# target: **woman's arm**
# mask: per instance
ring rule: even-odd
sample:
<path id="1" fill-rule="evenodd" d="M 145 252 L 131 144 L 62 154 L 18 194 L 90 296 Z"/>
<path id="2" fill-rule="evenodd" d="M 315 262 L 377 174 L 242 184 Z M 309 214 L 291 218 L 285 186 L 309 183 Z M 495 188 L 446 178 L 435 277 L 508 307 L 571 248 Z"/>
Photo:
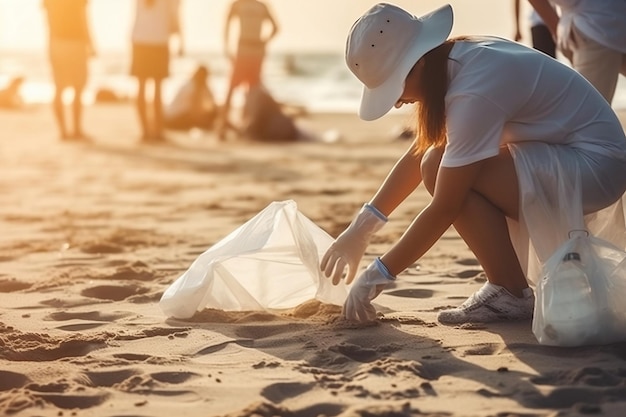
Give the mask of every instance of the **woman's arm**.
<path id="1" fill-rule="evenodd" d="M 529 0 L 529 2 L 539 15 L 549 29 L 554 39 L 558 38 L 557 37 L 557 26 L 559 21 L 559 17 L 555 9 L 551 4 L 549 0 Z"/>
<path id="2" fill-rule="evenodd" d="M 266 20 L 269 22 L 270 26 L 270 32 L 267 37 L 264 41 L 264 43 L 267 43 L 274 38 L 277 34 L 279 29 L 278 24 L 273 14 L 266 5 Z"/>
<path id="3" fill-rule="evenodd" d="M 420 166 L 423 154 L 416 154 L 414 148 L 414 143 L 397 162 L 392 169 L 372 199 L 369 203 L 375 207 L 387 217 L 394 211 L 396 207 L 412 193 L 422 181 Z"/>
<path id="4" fill-rule="evenodd" d="M 381 259 L 391 274 L 395 276 L 400 273 L 425 254 L 454 222 L 461 212 L 469 194 L 482 166 L 482 161 L 462 167 L 450 168 L 443 167 L 439 169 L 433 198 L 430 204 L 422 210 L 400 239 Z"/>

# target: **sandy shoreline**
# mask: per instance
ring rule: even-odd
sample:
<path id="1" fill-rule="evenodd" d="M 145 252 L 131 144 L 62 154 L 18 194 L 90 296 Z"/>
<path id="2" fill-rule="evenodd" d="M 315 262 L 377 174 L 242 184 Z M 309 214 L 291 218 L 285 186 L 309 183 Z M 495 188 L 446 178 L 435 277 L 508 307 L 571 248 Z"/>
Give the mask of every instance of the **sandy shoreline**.
<path id="1" fill-rule="evenodd" d="M 377 307 L 385 316 L 378 325 L 364 328 L 337 321 L 339 309 L 313 302 L 284 313 L 237 313 L 205 310 L 186 321 L 165 318 L 157 305 L 162 293 L 201 253 L 272 202 L 293 199 L 302 213 L 335 237 L 374 191 L 408 143 L 391 139 L 407 117 L 395 114 L 373 123 L 360 122 L 354 114 L 313 114 L 299 121 L 314 132 L 341 137 L 337 142 L 276 145 L 230 142 L 220 145 L 210 136 L 172 135 L 169 146 L 138 146 L 139 131 L 132 107 L 111 105 L 86 108 L 86 130 L 95 137 L 92 145 L 58 143 L 51 112 L 46 106 L 22 112 L 0 112 L 0 304 L 0 415 L 23 416 L 277 416 L 531 416 L 626 415 L 626 344 L 566 349 L 539 346 L 528 322 L 454 327 L 437 324 L 436 313 L 442 308 L 460 303 L 486 280 L 481 267 L 453 229 L 418 263 L 403 273 L 400 280 L 377 299 Z M 429 199 L 422 188 L 400 207 L 369 248 L 364 264 L 385 249 Z M 626 123 L 626 111 L 618 112 Z"/>

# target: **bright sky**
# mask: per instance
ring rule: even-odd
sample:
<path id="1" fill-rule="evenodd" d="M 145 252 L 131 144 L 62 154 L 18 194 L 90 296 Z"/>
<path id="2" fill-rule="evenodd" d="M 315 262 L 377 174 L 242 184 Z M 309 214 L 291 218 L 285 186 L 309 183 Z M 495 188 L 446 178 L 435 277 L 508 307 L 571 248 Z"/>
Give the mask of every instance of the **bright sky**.
<path id="1" fill-rule="evenodd" d="M 377 2 L 370 0 L 267 0 L 280 25 L 280 33 L 270 47 L 274 51 L 342 51 L 347 33 L 353 22 L 366 10 Z M 0 49 L 44 49 L 46 42 L 46 25 L 40 5 L 42 0 L 0 0 Z M 189 51 L 222 51 L 224 20 L 230 0 L 181 0 L 185 40 Z M 455 11 L 455 24 L 452 35 L 469 34 L 493 34 L 511 38 L 513 32 L 513 0 L 449 0 Z M 90 0 L 89 7 L 90 19 L 94 40 L 99 51 L 127 51 L 134 10 L 134 0 Z M 392 2 L 418 15 L 422 15 L 446 3 L 445 1 L 427 0 L 396 0 Z M 528 7 L 527 2 L 522 0 L 524 11 Z M 527 21 L 523 19 L 522 24 L 525 31 Z"/>

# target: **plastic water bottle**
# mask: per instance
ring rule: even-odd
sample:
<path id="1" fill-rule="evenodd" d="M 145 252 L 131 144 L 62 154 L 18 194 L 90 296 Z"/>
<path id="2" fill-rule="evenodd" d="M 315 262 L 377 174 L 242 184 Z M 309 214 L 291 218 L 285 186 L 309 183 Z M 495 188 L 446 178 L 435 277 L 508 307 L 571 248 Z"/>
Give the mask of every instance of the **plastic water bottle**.
<path id="1" fill-rule="evenodd" d="M 560 267 L 554 275 L 545 281 L 543 289 L 544 293 L 544 333 L 559 345 L 564 346 L 576 346 L 594 342 L 594 340 L 598 335 L 599 318 L 594 297 L 589 279 L 581 262 L 579 253 L 571 252 L 566 254 Z"/>

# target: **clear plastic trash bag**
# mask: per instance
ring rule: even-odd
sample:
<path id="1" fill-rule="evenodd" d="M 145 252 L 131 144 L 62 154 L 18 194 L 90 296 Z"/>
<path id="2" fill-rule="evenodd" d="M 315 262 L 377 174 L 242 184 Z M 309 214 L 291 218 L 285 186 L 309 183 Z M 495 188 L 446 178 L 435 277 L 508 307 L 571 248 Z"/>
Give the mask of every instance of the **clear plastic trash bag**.
<path id="1" fill-rule="evenodd" d="M 275 310 L 292 308 L 306 301 L 314 299 L 331 304 L 342 305 L 347 296 L 347 288 L 343 282 L 336 286 L 324 277 L 319 267 L 319 259 L 333 241 L 329 235 L 299 211 L 293 200 L 273 202 L 255 216 L 201 254 L 183 274 L 164 292 L 159 303 L 161 309 L 168 317 L 189 318 L 197 311 L 207 308 L 235 311 Z"/>
<path id="2" fill-rule="evenodd" d="M 572 235 L 548 260 L 544 265 L 542 277 L 536 288 L 536 302 L 532 327 L 533 332 L 540 344 L 559 346 L 579 346 L 611 343 L 626 340 L 626 309 L 623 304 L 626 297 L 626 253 L 605 240 L 591 236 L 585 231 L 573 231 Z"/>
<path id="3" fill-rule="evenodd" d="M 553 146 L 539 142 L 529 142 L 522 145 L 508 145 L 514 158 L 520 189 L 520 222 L 508 221 L 512 241 L 530 285 L 535 287 L 536 299 L 533 320 L 533 333 L 541 344 L 560 346 L 575 346 L 610 343 L 626 339 L 626 261 L 626 196 L 600 211 L 583 215 L 581 176 L 578 158 L 570 154 L 577 150 L 564 146 Z"/>

